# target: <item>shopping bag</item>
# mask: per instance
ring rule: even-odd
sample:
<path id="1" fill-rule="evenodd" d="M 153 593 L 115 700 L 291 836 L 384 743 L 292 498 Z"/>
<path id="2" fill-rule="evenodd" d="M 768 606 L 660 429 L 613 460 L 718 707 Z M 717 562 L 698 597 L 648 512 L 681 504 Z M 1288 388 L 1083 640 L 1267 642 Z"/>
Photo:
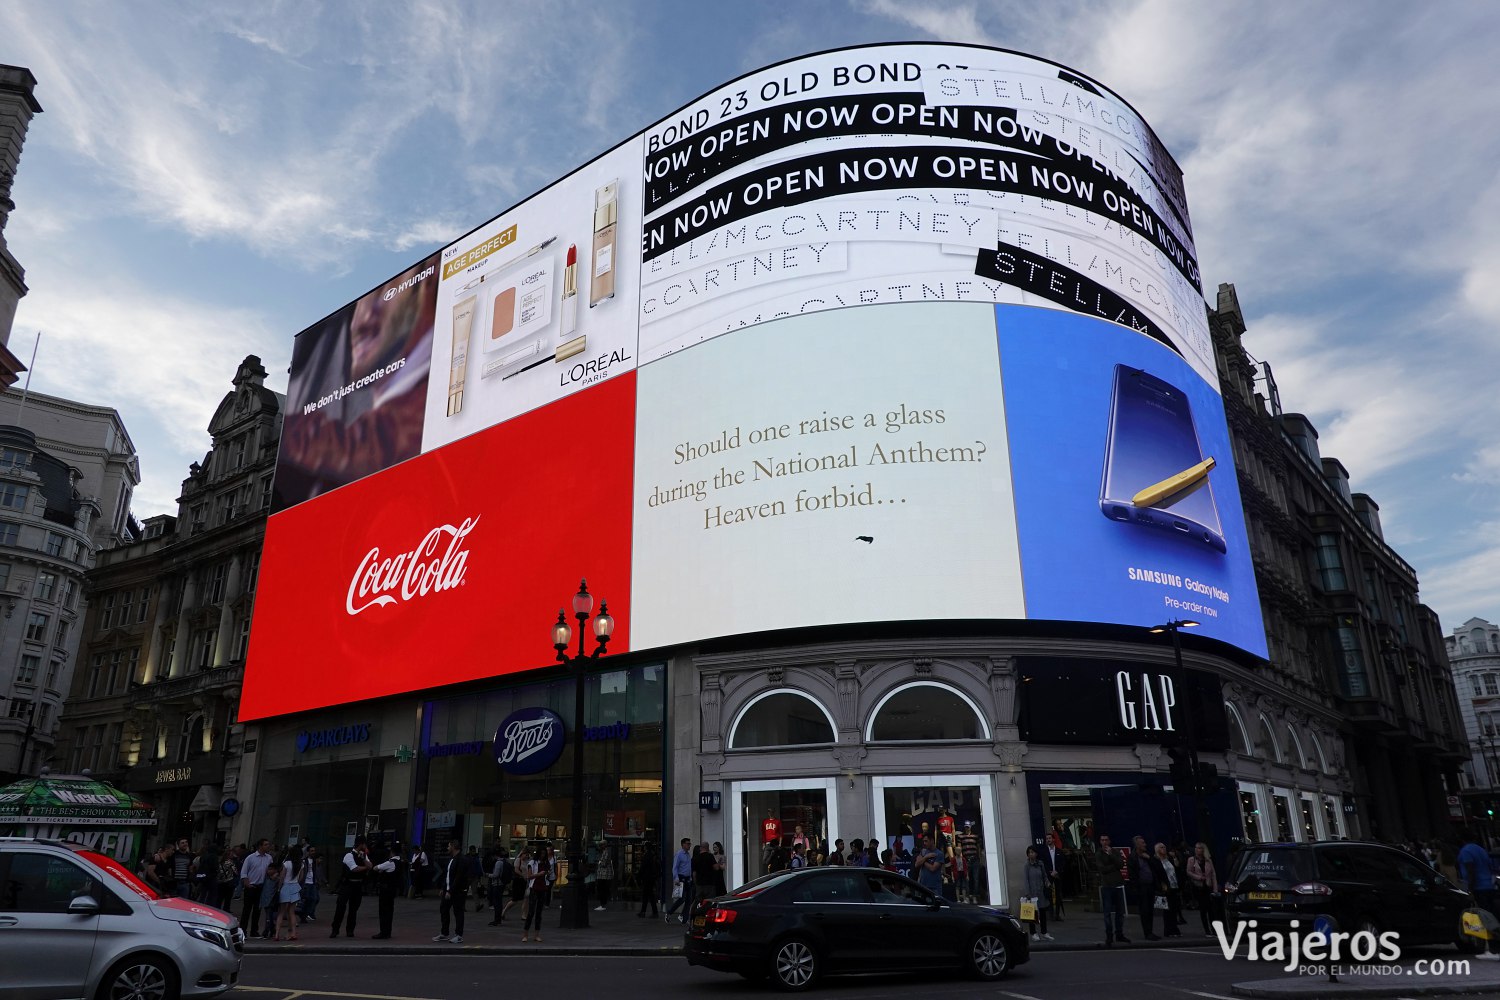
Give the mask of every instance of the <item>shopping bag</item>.
<path id="1" fill-rule="evenodd" d="M 1169 903 L 1166 895 L 1156 895 L 1152 904 L 1154 909 L 1164 911 L 1169 909 Z"/>
<path id="2" fill-rule="evenodd" d="M 1019 910 L 1019 919 L 1023 921 L 1033 921 L 1037 919 L 1037 910 L 1036 899 L 1033 897 L 1022 897 Z"/>
<path id="3" fill-rule="evenodd" d="M 1500 922 L 1486 910 L 1475 908 L 1471 908 L 1462 912 L 1462 933 L 1466 937 L 1487 941 L 1500 938 Z"/>
<path id="4" fill-rule="evenodd" d="M 684 883 L 679 881 L 674 883 L 672 890 L 672 899 L 675 901 L 683 898 L 684 888 Z"/>

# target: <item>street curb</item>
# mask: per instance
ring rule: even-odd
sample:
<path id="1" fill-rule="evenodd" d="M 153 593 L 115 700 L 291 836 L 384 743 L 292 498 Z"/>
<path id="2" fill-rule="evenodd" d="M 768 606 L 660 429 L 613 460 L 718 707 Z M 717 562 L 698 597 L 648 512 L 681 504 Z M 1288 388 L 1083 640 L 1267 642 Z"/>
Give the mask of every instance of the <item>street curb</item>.
<path id="1" fill-rule="evenodd" d="M 1272 980 L 1233 984 L 1229 990 L 1234 996 L 1266 1000 L 1298 1000 L 1341 996 L 1386 997 L 1449 996 L 1494 992 L 1500 985 L 1498 981 L 1454 981 L 1413 986 L 1409 980 L 1406 985 L 1363 985 L 1342 980 L 1337 984 L 1310 977 L 1308 986 L 1276 986 L 1288 980 Z"/>
<path id="2" fill-rule="evenodd" d="M 484 944 L 445 945 L 441 943 L 343 946 L 339 945 L 288 943 L 278 945 L 246 942 L 246 955 L 279 954 L 332 955 L 336 956 L 457 954 L 563 956 L 681 957 L 684 953 L 683 945 L 644 946 L 556 945 L 545 944 L 541 946 Z M 1107 952 L 1125 953 L 1130 951 L 1166 948 L 1195 947 L 1175 940 L 1169 941 L 1134 943 L 1107 949 L 1102 943 L 1086 944 L 1032 944 L 1029 954 Z M 1205 943 L 1196 947 L 1211 947 Z"/>
<path id="3" fill-rule="evenodd" d="M 323 945 L 302 945 L 295 943 L 279 947 L 246 946 L 246 955 L 308 955 L 353 957 L 403 955 L 496 955 L 542 957 L 680 957 L 683 953 L 682 946 L 653 948 L 649 947 L 551 946 L 531 947 L 524 945 L 389 945 L 350 947 Z"/>

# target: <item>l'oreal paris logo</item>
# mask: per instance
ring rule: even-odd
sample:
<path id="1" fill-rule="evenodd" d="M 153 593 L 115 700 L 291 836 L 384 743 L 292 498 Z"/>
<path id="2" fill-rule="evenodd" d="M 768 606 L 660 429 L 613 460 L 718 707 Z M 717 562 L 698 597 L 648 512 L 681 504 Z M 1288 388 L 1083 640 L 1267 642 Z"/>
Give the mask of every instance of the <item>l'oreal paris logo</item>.
<path id="1" fill-rule="evenodd" d="M 1127 730 L 1143 730 L 1169 732 L 1175 732 L 1172 711 L 1176 704 L 1175 688 L 1170 675 L 1142 673 L 1135 675 L 1123 670 L 1116 673 L 1117 705 L 1121 725 Z"/>
<path id="2" fill-rule="evenodd" d="M 372 607 L 393 604 L 460 586 L 464 580 L 468 551 L 461 545 L 480 520 L 478 516 L 466 519 L 458 526 L 444 524 L 430 530 L 413 550 L 382 559 L 379 547 L 372 547 L 360 563 L 351 580 L 346 598 L 346 612 L 352 617 Z M 440 558 L 436 556 L 438 547 L 446 539 L 446 546 Z"/>
<path id="3" fill-rule="evenodd" d="M 525 775 L 538 773 L 550 767 L 561 756 L 565 742 L 563 719 L 554 712 L 541 708 L 529 708 L 516 711 L 506 718 L 497 729 L 494 740 L 497 762 L 504 771 L 511 774 Z"/>
<path id="4" fill-rule="evenodd" d="M 395 286 L 388 287 L 383 294 L 383 300 L 388 302 L 397 295 L 413 287 L 435 273 L 436 265 L 427 268 L 417 274 Z"/>

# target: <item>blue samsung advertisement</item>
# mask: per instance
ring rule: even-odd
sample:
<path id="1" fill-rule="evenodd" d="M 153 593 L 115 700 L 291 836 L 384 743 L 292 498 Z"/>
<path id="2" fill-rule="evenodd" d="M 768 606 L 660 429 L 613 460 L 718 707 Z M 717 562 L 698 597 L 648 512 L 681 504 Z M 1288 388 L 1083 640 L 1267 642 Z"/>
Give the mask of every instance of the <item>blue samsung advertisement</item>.
<path id="1" fill-rule="evenodd" d="M 1264 657 L 1267 651 L 1222 399 L 1180 355 L 1159 341 L 1106 321 L 1058 310 L 999 304 L 995 311 L 1027 618 L 1152 625 L 1177 618 L 1200 622 L 1197 631 Z"/>

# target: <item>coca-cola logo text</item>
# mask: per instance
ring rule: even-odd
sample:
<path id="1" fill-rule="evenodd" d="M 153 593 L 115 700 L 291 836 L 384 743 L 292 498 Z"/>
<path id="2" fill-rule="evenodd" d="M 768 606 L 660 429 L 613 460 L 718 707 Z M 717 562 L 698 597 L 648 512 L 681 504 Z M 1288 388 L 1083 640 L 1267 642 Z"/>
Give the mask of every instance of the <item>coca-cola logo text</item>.
<path id="1" fill-rule="evenodd" d="M 346 598 L 346 611 L 351 617 L 373 607 L 395 604 L 456 587 L 463 583 L 468 552 L 463 546 L 464 540 L 479 522 L 478 516 L 466 519 L 459 525 L 443 524 L 431 529 L 417 546 L 409 551 L 382 558 L 379 546 L 372 547 L 363 558 L 350 582 Z M 444 545 L 441 557 L 437 552 Z"/>
<path id="2" fill-rule="evenodd" d="M 513 713 L 501 722 L 495 733 L 494 743 L 497 762 L 506 773 L 522 775 L 539 773 L 554 764 L 561 755 L 565 744 L 563 720 L 556 713 L 544 708 L 527 708 Z"/>

